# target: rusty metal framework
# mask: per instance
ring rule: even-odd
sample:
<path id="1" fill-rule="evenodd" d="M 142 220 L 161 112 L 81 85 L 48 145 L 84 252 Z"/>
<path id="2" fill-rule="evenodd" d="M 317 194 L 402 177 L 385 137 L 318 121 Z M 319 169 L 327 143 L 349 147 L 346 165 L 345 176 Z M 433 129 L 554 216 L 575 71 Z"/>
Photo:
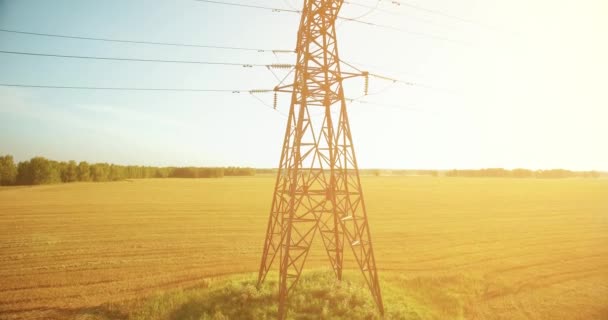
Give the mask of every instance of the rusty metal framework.
<path id="1" fill-rule="evenodd" d="M 279 87 L 275 90 L 292 92 L 291 101 L 279 169 L 276 181 L 258 278 L 258 286 L 264 281 L 275 260 L 279 259 L 279 320 L 287 317 L 287 299 L 300 277 L 315 234 L 320 233 L 332 267 L 337 279 L 342 279 L 344 243 L 352 248 L 356 260 L 380 312 L 384 313 L 383 305 L 367 216 L 352 139 L 342 83 L 344 79 L 367 74 L 341 72 L 336 33 L 335 22 L 344 0 L 304 0 L 297 42 L 297 60 L 294 83 L 290 85 Z"/>

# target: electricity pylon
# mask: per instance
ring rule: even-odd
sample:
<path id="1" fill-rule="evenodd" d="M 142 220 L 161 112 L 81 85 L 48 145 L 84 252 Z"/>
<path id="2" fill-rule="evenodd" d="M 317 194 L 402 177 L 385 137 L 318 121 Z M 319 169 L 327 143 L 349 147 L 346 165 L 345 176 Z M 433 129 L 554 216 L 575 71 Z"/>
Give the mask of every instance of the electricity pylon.
<path id="1" fill-rule="evenodd" d="M 342 82 L 346 78 L 368 75 L 341 72 L 335 25 L 343 0 L 304 0 L 297 40 L 297 60 L 294 84 L 276 88 L 277 91 L 290 91 L 292 95 L 279 169 L 277 176 L 258 279 L 258 287 L 264 281 L 277 255 L 279 262 L 279 320 L 287 317 L 287 298 L 299 279 L 313 239 L 317 231 L 320 233 L 332 267 L 338 280 L 342 279 L 344 242 L 350 246 L 380 312 L 384 313 L 383 305 L 369 227 L 347 112 Z"/>

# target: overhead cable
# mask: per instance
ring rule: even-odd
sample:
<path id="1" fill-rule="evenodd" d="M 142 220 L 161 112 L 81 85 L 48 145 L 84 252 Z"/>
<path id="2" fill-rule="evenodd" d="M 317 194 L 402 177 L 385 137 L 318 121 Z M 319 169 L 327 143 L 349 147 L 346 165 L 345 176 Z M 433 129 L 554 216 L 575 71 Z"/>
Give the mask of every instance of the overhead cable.
<path id="1" fill-rule="evenodd" d="M 245 47 L 227 46 L 209 45 L 185 43 L 167 42 L 159 42 L 139 40 L 135 40 L 117 39 L 109 38 L 77 36 L 60 34 L 42 33 L 0 28 L 0 32 L 19 34 L 38 36 L 62 38 L 82 40 L 86 40 L 121 43 L 141 44 L 167 46 L 189 47 L 218 49 L 233 50 L 248 51 L 263 52 L 280 53 L 294 53 L 294 50 L 275 49 L 255 48 Z"/>
<path id="2" fill-rule="evenodd" d="M 133 58 L 111 57 L 89 56 L 67 55 L 27 52 L 9 51 L 0 50 L 0 53 L 6 54 L 17 55 L 38 56 L 59 58 L 80 59 L 105 60 L 110 61 L 144 62 L 161 63 L 190 64 L 215 65 L 233 66 L 252 67 L 263 67 L 277 69 L 287 69 L 293 66 L 292 65 L 286 64 L 253 64 L 230 62 L 206 61 L 184 60 L 171 60 L 151 59 Z"/>

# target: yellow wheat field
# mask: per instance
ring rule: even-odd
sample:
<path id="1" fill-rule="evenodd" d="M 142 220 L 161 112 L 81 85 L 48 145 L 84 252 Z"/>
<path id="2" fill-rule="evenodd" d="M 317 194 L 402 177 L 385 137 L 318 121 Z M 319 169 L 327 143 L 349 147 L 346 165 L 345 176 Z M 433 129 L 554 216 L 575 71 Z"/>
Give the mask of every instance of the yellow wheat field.
<path id="1" fill-rule="evenodd" d="M 430 319 L 608 319 L 608 179 L 565 179 L 559 180 L 407 177 L 362 177 L 380 276 L 385 283 L 395 282 L 401 293 L 427 310 Z M 187 180 L 159 179 L 103 183 L 84 183 L 30 187 L 0 188 L 0 319 L 73 318 L 83 319 L 82 314 L 95 315 L 96 307 L 119 311 L 97 315 L 101 318 L 125 318 L 138 299 L 177 288 L 196 286 L 202 279 L 257 271 L 270 205 L 274 176 Z M 311 269 L 327 267 L 324 250 L 318 245 L 310 255 L 307 265 Z M 347 258 L 347 268 L 356 266 Z"/>

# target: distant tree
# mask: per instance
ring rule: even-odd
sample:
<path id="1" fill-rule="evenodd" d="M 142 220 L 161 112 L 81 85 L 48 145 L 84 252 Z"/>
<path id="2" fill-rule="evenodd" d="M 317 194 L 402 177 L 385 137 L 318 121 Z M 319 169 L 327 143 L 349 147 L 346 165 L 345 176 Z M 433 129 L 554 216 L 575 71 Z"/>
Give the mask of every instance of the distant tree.
<path id="1" fill-rule="evenodd" d="M 124 167 L 124 178 L 134 179 L 138 179 L 145 178 L 146 176 L 146 167 L 140 166 L 126 166 L 128 167 Z"/>
<path id="2" fill-rule="evenodd" d="M 579 176 L 581 176 L 585 178 L 598 178 L 600 177 L 600 173 L 596 171 L 585 171 L 580 173 L 579 172 Z"/>
<path id="3" fill-rule="evenodd" d="M 252 168 L 244 167 L 226 167 L 228 168 L 223 168 L 224 174 L 226 176 L 254 176 L 256 172 L 256 169 Z"/>
<path id="4" fill-rule="evenodd" d="M 51 165 L 52 169 L 58 173 L 59 182 L 68 182 L 64 179 L 66 179 L 67 167 L 68 164 L 65 162 L 59 162 L 50 160 Z M 54 178 L 53 176 L 51 180 L 54 180 L 55 176 Z"/>
<path id="5" fill-rule="evenodd" d="M 109 170 L 109 175 L 108 180 L 113 181 L 115 181 L 124 180 L 125 178 L 129 178 L 128 173 L 128 168 L 123 166 L 115 165 L 110 165 Z"/>
<path id="6" fill-rule="evenodd" d="M 78 164 L 77 172 L 78 170 L 78 180 L 86 182 L 86 181 L 90 181 L 90 167 L 88 163 L 83 161 Z"/>
<path id="7" fill-rule="evenodd" d="M 17 175 L 17 166 L 15 165 L 13 157 L 11 155 L 8 155 L 0 157 L 0 185 L 13 185 L 16 183 Z"/>
<path id="8" fill-rule="evenodd" d="M 56 166 L 47 159 L 43 157 L 33 157 L 29 162 L 29 172 L 28 176 L 30 184 L 34 185 L 47 184 L 58 182 L 60 174 L 59 174 L 57 166 Z"/>
<path id="9" fill-rule="evenodd" d="M 176 168 L 172 170 L 171 177 L 178 178 L 197 178 L 197 172 L 196 168 L 186 167 L 182 168 Z"/>
<path id="10" fill-rule="evenodd" d="M 574 172 L 568 170 L 560 169 L 553 169 L 549 170 L 540 170 L 536 172 L 536 177 L 539 178 L 553 179 L 560 178 L 566 178 L 575 176 Z"/>
<path id="11" fill-rule="evenodd" d="M 109 179 L 110 171 L 110 167 L 108 164 L 104 163 L 97 163 L 90 166 L 90 176 L 93 181 L 98 182 L 108 181 Z"/>
<path id="12" fill-rule="evenodd" d="M 458 177 L 459 175 L 459 174 L 458 170 L 454 169 L 455 170 L 450 170 L 445 173 L 446 176 L 449 177 Z"/>
<path id="13" fill-rule="evenodd" d="M 31 185 L 32 183 L 32 176 L 30 162 L 28 161 L 22 161 L 24 162 L 19 162 L 17 166 L 17 179 L 16 183 L 19 185 Z"/>
<path id="14" fill-rule="evenodd" d="M 173 178 L 219 178 L 224 177 L 224 168 L 213 168 L 191 167 L 184 167 L 182 168 L 172 168 L 169 176 Z"/>
<path id="15" fill-rule="evenodd" d="M 489 168 L 487 169 L 483 169 L 479 170 L 479 176 L 484 177 L 509 177 L 511 174 L 511 172 L 502 168 Z"/>
<path id="16" fill-rule="evenodd" d="M 100 166 L 99 168 L 98 164 L 94 164 L 90 165 L 90 177 L 91 181 L 99 182 L 100 180 L 101 173 Z"/>
<path id="17" fill-rule="evenodd" d="M 436 170 L 414 170 L 413 175 L 420 176 L 428 176 L 437 177 L 439 176 L 439 172 Z M 401 171 L 405 171 L 403 175 L 412 175 L 411 173 L 409 174 L 406 172 L 409 170 L 398 170 Z M 395 172 L 395 170 L 392 171 Z"/>
<path id="18" fill-rule="evenodd" d="M 197 174 L 196 178 L 220 178 L 224 176 L 224 168 L 196 168 Z"/>
<path id="19" fill-rule="evenodd" d="M 170 168 L 155 168 L 154 170 L 154 174 L 150 176 L 152 177 L 157 178 L 168 178 L 170 174 Z"/>
<path id="20" fill-rule="evenodd" d="M 62 171 L 62 181 L 67 183 L 74 182 L 78 181 L 78 167 L 75 161 L 70 161 L 66 164 L 65 164 L 64 168 Z"/>
<path id="21" fill-rule="evenodd" d="M 519 168 L 512 170 L 512 177 L 517 178 L 528 178 L 533 177 L 534 174 L 533 171 L 525 169 Z"/>
<path id="22" fill-rule="evenodd" d="M 46 184 L 59 183 L 65 182 L 62 178 L 66 176 L 67 168 L 68 164 L 65 162 L 59 162 L 51 160 L 49 160 L 51 168 L 51 172 L 50 177 L 47 182 L 44 183 Z"/>
<path id="23" fill-rule="evenodd" d="M 145 171 L 144 177 L 142 178 L 152 178 L 156 177 L 156 172 L 161 168 L 151 167 L 144 167 Z"/>

